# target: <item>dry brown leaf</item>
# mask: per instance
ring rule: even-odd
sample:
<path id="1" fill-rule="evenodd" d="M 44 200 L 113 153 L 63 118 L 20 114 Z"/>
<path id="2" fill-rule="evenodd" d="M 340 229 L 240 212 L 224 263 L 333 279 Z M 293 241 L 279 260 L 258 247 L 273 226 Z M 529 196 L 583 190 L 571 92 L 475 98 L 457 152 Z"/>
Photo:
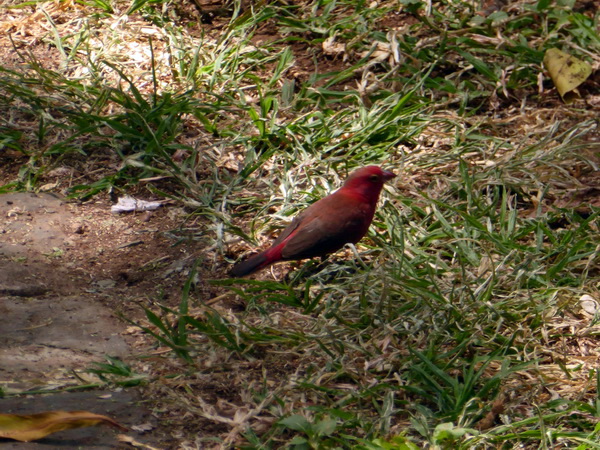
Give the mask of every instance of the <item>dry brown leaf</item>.
<path id="1" fill-rule="evenodd" d="M 566 94 L 572 91 L 585 81 L 589 77 L 592 72 L 591 66 L 586 62 L 572 56 L 556 48 L 551 48 L 546 51 L 543 62 L 549 73 L 560 95 L 564 99 Z"/>
<path id="2" fill-rule="evenodd" d="M 334 35 L 326 39 L 322 44 L 323 52 L 328 55 L 336 55 L 344 53 L 346 48 L 345 44 L 336 42 L 336 36 Z"/>
<path id="3" fill-rule="evenodd" d="M 583 294 L 579 299 L 581 310 L 587 314 L 593 316 L 597 314 L 600 310 L 600 306 L 598 302 L 591 296 L 587 294 Z"/>
<path id="4" fill-rule="evenodd" d="M 30 415 L 8 414 L 0 414 L 0 437 L 26 442 L 43 438 L 53 433 L 69 429 L 100 425 L 104 424 L 113 426 L 126 432 L 127 429 L 108 417 L 85 411 L 50 411 Z"/>

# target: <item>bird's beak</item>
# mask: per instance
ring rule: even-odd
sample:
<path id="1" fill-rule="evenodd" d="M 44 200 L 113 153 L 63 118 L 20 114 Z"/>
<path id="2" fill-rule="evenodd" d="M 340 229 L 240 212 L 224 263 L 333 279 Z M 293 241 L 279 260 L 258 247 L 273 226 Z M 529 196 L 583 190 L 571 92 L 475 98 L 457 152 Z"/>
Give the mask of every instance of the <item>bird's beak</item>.
<path id="1" fill-rule="evenodd" d="M 392 179 L 396 177 L 396 176 L 397 175 L 390 171 L 385 171 L 384 169 L 383 174 L 383 176 L 384 182 Z"/>

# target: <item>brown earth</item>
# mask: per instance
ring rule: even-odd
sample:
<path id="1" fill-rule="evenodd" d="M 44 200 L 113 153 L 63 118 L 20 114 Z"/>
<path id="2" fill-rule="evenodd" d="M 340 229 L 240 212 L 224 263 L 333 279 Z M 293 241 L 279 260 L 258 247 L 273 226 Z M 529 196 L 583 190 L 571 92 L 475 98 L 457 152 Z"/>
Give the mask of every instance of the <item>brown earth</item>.
<path id="1" fill-rule="evenodd" d="M 150 214 L 112 215 L 108 200 L 84 204 L 70 203 L 50 194 L 13 193 L 0 196 L 0 314 L 0 387 L 6 394 L 0 401 L 0 410 L 4 413 L 30 413 L 51 410 L 84 410 L 107 415 L 131 430 L 127 435 L 139 442 L 150 444 L 161 441 L 159 448 L 165 448 L 166 437 L 148 408 L 142 390 L 137 388 L 73 391 L 68 390 L 87 384 L 98 387 L 99 379 L 85 371 L 96 363 L 106 363 L 105 354 L 134 364 L 138 355 L 152 352 L 137 329 L 118 317 L 138 318 L 142 316 L 141 302 L 151 302 L 155 293 L 179 289 L 186 271 L 194 257 L 190 244 L 176 246 L 162 232 L 174 228 L 176 219 L 166 207 Z M 34 443 L 18 443 L 0 439 L 1 448 L 29 449 L 42 448 L 132 448 L 119 443 L 115 432 L 104 428 L 88 428 L 60 432 Z M 46 390 L 54 393 L 31 396 L 26 394 Z"/>

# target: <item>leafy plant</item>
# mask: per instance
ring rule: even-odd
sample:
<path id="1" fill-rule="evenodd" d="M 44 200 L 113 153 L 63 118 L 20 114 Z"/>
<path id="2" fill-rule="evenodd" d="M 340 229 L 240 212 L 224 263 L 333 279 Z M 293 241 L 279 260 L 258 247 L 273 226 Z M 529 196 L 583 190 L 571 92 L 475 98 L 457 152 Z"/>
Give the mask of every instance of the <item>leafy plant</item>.
<path id="1" fill-rule="evenodd" d="M 123 387 L 128 387 L 137 386 L 146 382 L 148 378 L 146 375 L 138 374 L 133 371 L 131 367 L 118 358 L 109 356 L 106 356 L 107 363 L 93 363 L 92 367 L 87 369 L 87 372 L 95 374 L 101 381 Z"/>

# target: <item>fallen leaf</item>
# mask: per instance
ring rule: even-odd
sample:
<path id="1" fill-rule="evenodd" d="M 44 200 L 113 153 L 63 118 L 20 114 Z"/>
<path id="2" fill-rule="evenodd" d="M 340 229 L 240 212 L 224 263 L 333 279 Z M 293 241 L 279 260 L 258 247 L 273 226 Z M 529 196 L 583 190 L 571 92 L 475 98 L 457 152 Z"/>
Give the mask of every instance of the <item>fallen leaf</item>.
<path id="1" fill-rule="evenodd" d="M 134 439 L 133 437 L 125 435 L 119 435 L 118 434 L 117 439 L 121 442 L 129 444 L 134 447 L 149 450 L 159 450 L 158 448 L 145 444 Z"/>
<path id="2" fill-rule="evenodd" d="M 138 432 L 138 433 L 142 433 L 153 430 L 154 426 L 150 423 L 145 423 L 138 425 L 134 425 L 130 427 L 132 430 Z"/>
<path id="3" fill-rule="evenodd" d="M 100 425 L 104 424 L 112 426 L 120 429 L 126 432 L 127 429 L 108 417 L 85 411 L 51 411 L 29 415 L 9 414 L 0 414 L 0 437 L 26 442 L 43 438 L 53 433 L 69 429 Z"/>
<path id="4" fill-rule="evenodd" d="M 345 44 L 335 42 L 336 36 L 334 35 L 326 39 L 322 44 L 323 52 L 328 55 L 337 55 L 345 52 Z"/>
<path id="5" fill-rule="evenodd" d="M 586 314 L 593 316 L 600 311 L 600 306 L 598 302 L 591 296 L 587 294 L 583 294 L 579 299 L 581 308 Z"/>
<path id="6" fill-rule="evenodd" d="M 592 72 L 591 65 L 560 50 L 555 48 L 551 48 L 546 51 L 543 62 L 548 71 L 553 82 L 562 98 L 565 99 L 565 95 L 571 92 L 586 80 Z"/>

